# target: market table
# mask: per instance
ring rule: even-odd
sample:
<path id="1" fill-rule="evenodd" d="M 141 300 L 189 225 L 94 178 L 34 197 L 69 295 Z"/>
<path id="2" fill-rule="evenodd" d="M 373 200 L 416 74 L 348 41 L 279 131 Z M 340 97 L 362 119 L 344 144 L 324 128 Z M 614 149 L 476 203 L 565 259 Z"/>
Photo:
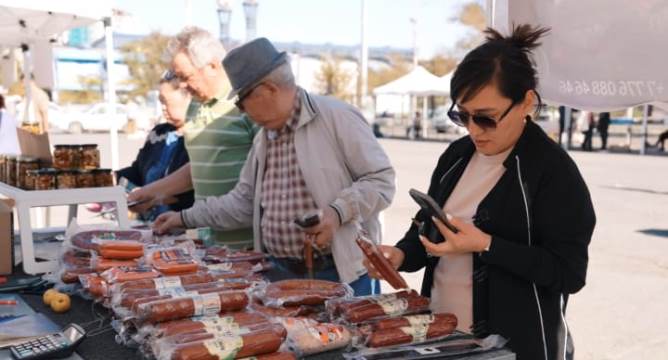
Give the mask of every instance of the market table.
<path id="1" fill-rule="evenodd" d="M 142 355 L 135 349 L 118 344 L 115 340 L 116 334 L 110 325 L 112 314 L 109 310 L 100 305 L 76 295 L 71 297 L 71 308 L 68 312 L 61 314 L 55 313 L 42 302 L 41 290 L 36 293 L 23 293 L 17 294 L 36 312 L 40 312 L 44 314 L 60 327 L 64 327 L 71 323 L 82 325 L 93 336 L 89 336 L 77 347 L 77 354 L 82 358 L 88 360 L 122 360 L 143 359 Z M 446 357 L 446 359 L 457 360 L 515 360 L 515 355 L 505 348 L 463 357 Z M 333 351 L 307 357 L 306 360 L 320 360 L 343 359 L 341 351 Z M 27 277 L 21 266 L 16 264 L 13 278 Z M 278 280 L 277 275 L 269 272 L 264 275 L 270 280 Z M 6 352 L 0 352 L 0 359 L 11 358 Z M 53 241 L 47 244 L 54 246 Z M 35 244 L 38 249 L 41 244 Z M 80 359 L 75 356 L 70 359 Z"/>

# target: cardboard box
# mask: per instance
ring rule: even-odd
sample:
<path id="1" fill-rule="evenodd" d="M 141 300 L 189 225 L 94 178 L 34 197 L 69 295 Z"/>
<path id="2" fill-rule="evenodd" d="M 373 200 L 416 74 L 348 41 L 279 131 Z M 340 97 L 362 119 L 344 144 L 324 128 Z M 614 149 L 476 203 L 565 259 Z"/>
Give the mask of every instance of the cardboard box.
<path id="1" fill-rule="evenodd" d="M 13 218 L 13 208 L 7 205 L 5 201 L 0 201 L 0 275 L 8 275 L 12 273 L 14 262 L 14 253 L 13 240 L 14 235 Z"/>

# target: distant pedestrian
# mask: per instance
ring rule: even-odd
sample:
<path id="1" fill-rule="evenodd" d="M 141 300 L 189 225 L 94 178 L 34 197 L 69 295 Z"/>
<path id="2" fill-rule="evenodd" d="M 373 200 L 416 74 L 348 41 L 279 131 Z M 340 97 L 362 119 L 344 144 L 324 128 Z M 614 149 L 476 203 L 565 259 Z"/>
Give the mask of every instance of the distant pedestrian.
<path id="1" fill-rule="evenodd" d="M 610 123 L 610 112 L 604 112 L 599 114 L 597 126 L 597 129 L 601 138 L 602 145 L 601 146 L 601 150 L 607 150 L 608 130 Z"/>

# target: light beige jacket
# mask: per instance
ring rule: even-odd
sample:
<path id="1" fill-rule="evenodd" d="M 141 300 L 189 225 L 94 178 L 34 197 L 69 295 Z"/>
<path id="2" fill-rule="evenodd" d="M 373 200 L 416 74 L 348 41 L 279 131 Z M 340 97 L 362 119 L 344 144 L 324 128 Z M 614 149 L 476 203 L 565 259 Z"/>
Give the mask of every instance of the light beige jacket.
<path id="1" fill-rule="evenodd" d="M 377 214 L 391 204 L 395 191 L 395 172 L 389 160 L 362 115 L 352 106 L 332 98 L 312 95 L 300 90 L 302 98 L 302 111 L 295 135 L 295 145 L 298 162 L 306 183 L 318 207 L 323 209 L 330 205 L 336 207 L 342 217 L 343 224 L 335 234 L 332 243 L 332 251 L 341 282 L 350 283 L 367 272 L 362 264 L 363 256 L 355 241 L 359 223 L 368 233 L 370 238 L 377 243 L 381 243 L 381 227 Z M 262 129 L 255 140 L 241 173 L 239 182 L 231 192 L 219 197 L 212 197 L 196 202 L 193 207 L 182 212 L 185 227 L 211 227 L 215 229 L 224 230 L 246 227 L 252 224 L 254 231 L 254 245 L 256 250 L 263 250 L 260 224 L 262 211 L 260 201 L 267 145 L 265 133 Z"/>

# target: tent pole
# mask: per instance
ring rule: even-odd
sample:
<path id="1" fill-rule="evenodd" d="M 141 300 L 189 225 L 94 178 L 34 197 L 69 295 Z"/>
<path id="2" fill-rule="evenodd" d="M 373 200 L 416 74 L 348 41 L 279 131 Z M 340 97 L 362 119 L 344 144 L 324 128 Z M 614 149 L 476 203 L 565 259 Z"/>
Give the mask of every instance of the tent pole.
<path id="1" fill-rule="evenodd" d="M 649 106 L 650 105 L 646 104 L 643 107 L 643 134 L 641 143 L 640 152 L 641 156 L 646 154 L 646 146 L 648 134 L 648 122 L 649 110 Z"/>
<path id="2" fill-rule="evenodd" d="M 23 116 L 22 122 L 25 123 L 36 119 L 30 119 L 30 108 L 32 100 L 32 89 L 31 85 L 32 73 L 32 59 L 30 55 L 30 50 L 28 44 L 22 44 L 21 47 L 23 55 L 23 70 L 24 84 L 25 110 Z"/>
<path id="3" fill-rule="evenodd" d="M 116 106 L 116 95 L 114 71 L 114 59 L 113 36 L 112 17 L 108 17 L 103 20 L 105 28 L 105 38 L 107 77 L 107 110 L 108 120 L 110 123 L 110 131 L 111 165 L 112 169 L 115 170 L 119 168 L 119 156 L 118 133 L 117 124 L 115 120 Z"/>
<path id="4" fill-rule="evenodd" d="M 427 123 L 428 110 L 428 106 L 427 101 L 428 103 L 428 96 L 424 96 L 423 99 L 423 111 L 421 119 L 421 123 L 422 135 L 423 139 L 426 139 L 427 135 L 427 127 L 428 121 Z"/>

